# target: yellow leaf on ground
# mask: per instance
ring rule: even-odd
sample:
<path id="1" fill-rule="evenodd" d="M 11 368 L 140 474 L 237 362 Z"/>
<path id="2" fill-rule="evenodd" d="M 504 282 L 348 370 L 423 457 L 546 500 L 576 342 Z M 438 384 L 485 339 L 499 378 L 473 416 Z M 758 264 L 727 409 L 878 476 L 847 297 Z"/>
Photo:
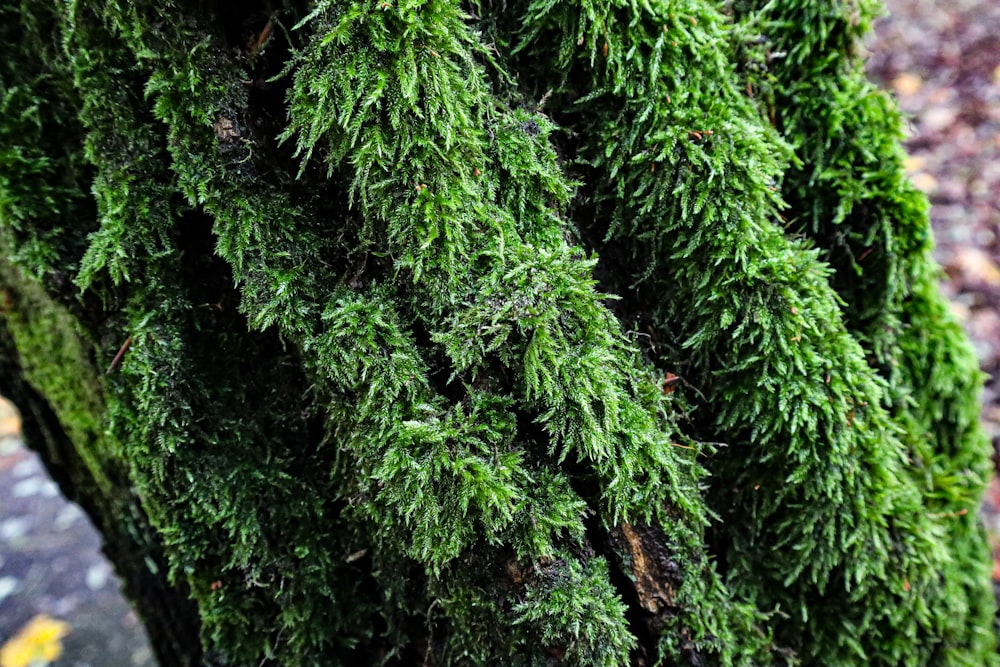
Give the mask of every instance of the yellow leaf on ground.
<path id="1" fill-rule="evenodd" d="M 0 437 L 15 436 L 20 433 L 20 419 L 17 410 L 9 401 L 0 396 Z"/>
<path id="2" fill-rule="evenodd" d="M 960 270 L 966 282 L 973 282 L 980 285 L 1000 286 L 1000 270 L 990 254 L 978 248 L 963 248 L 956 252 L 949 264 Z"/>
<path id="3" fill-rule="evenodd" d="M 902 73 L 892 81 L 892 86 L 897 93 L 901 96 L 913 95 L 921 89 L 923 82 L 919 76 L 908 73 Z"/>
<path id="4" fill-rule="evenodd" d="M 0 648 L 0 667 L 42 667 L 57 659 L 62 653 L 61 639 L 70 632 L 70 625 L 46 615 L 38 615 L 33 618 L 13 637 Z"/>
<path id="5" fill-rule="evenodd" d="M 911 177 L 911 181 L 914 185 L 918 189 L 927 194 L 931 194 L 938 188 L 938 181 L 934 176 L 926 172 L 917 172 Z"/>
<path id="6" fill-rule="evenodd" d="M 926 157 L 924 156 L 907 155 L 904 161 L 904 169 L 908 172 L 915 172 L 921 170 L 926 165 L 927 161 Z"/>

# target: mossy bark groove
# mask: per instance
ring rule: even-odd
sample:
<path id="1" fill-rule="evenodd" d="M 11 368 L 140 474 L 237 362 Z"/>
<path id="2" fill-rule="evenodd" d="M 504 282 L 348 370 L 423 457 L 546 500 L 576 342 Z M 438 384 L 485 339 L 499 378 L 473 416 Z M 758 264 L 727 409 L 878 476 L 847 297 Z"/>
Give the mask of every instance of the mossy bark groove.
<path id="1" fill-rule="evenodd" d="M 997 665 L 985 542 L 974 515 L 988 468 L 988 451 L 976 420 L 979 375 L 966 342 L 935 288 L 925 200 L 903 179 L 898 112 L 862 78 L 854 47 L 877 7 L 868 3 L 544 0 L 462 3 L 446 0 L 233 2 L 165 0 L 0 3 L 0 250 L 2 390 L 21 404 L 29 442 L 96 522 L 152 635 L 162 665 L 259 665 Z"/>

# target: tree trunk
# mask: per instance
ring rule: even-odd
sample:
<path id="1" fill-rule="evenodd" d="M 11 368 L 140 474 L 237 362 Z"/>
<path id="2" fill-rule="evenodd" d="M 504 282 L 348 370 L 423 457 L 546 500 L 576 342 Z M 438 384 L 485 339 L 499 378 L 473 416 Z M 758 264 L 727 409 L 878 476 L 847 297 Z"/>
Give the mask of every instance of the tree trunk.
<path id="1" fill-rule="evenodd" d="M 977 422 L 978 373 L 974 356 L 937 290 L 925 200 L 903 177 L 899 113 L 865 81 L 855 50 L 877 7 L 807 0 L 642 3 L 546 0 L 188 3 L 170 0 L 0 4 L 0 180 L 1 390 L 22 408 L 26 435 L 64 490 L 90 513 L 145 623 L 162 665 L 997 665 L 988 551 L 976 515 L 990 456 Z"/>

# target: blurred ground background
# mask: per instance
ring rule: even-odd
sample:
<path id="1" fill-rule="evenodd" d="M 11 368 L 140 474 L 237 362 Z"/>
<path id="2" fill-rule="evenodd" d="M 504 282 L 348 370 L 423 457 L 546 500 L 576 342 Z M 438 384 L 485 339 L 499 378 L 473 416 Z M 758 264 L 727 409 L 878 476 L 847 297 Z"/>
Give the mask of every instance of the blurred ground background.
<path id="1" fill-rule="evenodd" d="M 62 653 L 49 664 L 61 667 L 153 667 L 154 663 L 142 626 L 119 592 L 119 584 L 108 562 L 100 552 L 101 540 L 80 508 L 64 499 L 35 454 L 25 449 L 19 438 L 19 419 L 11 404 L 0 400 L 0 644 L 16 647 L 0 654 L 1 667 L 26 667 L 24 655 Z M 63 620 L 70 630 L 62 639 L 54 639 L 42 623 L 28 624 L 39 617 Z M 20 646 L 10 640 L 20 634 Z"/>
<path id="2" fill-rule="evenodd" d="M 937 244 L 936 255 L 947 276 L 944 288 L 974 342 L 982 367 L 991 377 L 986 388 L 983 416 L 996 450 L 1000 452 L 1000 3 L 995 0 L 889 0 L 890 16 L 877 24 L 868 69 L 872 78 L 894 94 L 909 117 L 907 146 L 911 179 L 930 197 Z M 0 403 L 0 645 L 19 635 L 26 641 L 33 639 L 22 631 L 33 617 L 46 616 L 67 622 L 69 633 L 61 640 L 64 651 L 51 664 L 61 667 L 150 667 L 154 664 L 141 626 L 118 592 L 118 582 L 100 552 L 100 540 L 80 510 L 62 498 L 34 455 L 20 445 L 16 412 Z M 994 477 L 982 511 L 994 552 L 994 582 L 1000 582 L 1000 482 Z"/>

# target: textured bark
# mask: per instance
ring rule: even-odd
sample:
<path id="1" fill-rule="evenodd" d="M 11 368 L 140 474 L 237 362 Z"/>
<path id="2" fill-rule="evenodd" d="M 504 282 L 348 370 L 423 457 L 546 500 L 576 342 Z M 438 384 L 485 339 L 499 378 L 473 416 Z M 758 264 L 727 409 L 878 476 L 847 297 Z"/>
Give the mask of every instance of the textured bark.
<path id="1" fill-rule="evenodd" d="M 934 287 L 925 202 L 902 178 L 898 113 L 860 77 L 853 46 L 874 7 L 838 3 L 586 2 L 214 2 L 85 0 L 0 4 L 0 288 L 0 390 L 22 410 L 26 436 L 64 490 L 92 516 L 165 665 L 887 665 L 981 665 L 996 662 L 987 555 L 976 512 L 989 450 L 976 422 L 975 358 Z M 812 115 L 787 110 L 809 89 L 819 90 Z"/>

